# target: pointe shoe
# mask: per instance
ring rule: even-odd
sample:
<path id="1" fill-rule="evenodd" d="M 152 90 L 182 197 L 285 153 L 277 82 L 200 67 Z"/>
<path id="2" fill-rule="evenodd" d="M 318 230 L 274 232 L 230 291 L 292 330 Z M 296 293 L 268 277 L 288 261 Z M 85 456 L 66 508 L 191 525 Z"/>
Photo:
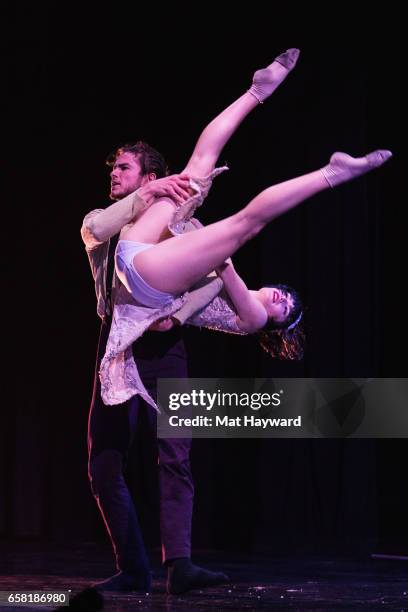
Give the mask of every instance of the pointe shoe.
<path id="1" fill-rule="evenodd" d="M 360 158 L 355 158 L 343 152 L 336 152 L 331 156 L 329 164 L 322 168 L 321 170 L 325 178 L 332 188 L 342 183 L 346 182 L 364 174 L 384 164 L 388 159 L 392 157 L 392 152 L 388 150 L 376 150 Z"/>
<path id="2" fill-rule="evenodd" d="M 252 85 L 248 91 L 262 104 L 266 98 L 270 96 L 286 77 L 291 70 L 295 67 L 301 50 L 295 48 L 291 48 L 278 56 L 268 67 L 259 70 L 255 72 Z"/>
<path id="3" fill-rule="evenodd" d="M 296 48 L 291 48 L 276 57 L 274 61 L 278 62 L 283 66 L 289 71 L 293 69 L 297 62 L 298 58 L 300 54 L 300 50 Z"/>

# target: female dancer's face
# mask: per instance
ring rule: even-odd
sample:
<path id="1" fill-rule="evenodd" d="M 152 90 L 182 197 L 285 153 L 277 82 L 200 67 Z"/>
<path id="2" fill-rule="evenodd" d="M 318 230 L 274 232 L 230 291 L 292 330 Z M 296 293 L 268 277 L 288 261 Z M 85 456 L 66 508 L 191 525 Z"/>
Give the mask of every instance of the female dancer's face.
<path id="1" fill-rule="evenodd" d="M 113 168 L 110 174 L 111 178 L 111 190 L 110 195 L 111 199 L 116 200 L 123 198 L 137 189 L 141 186 L 143 178 L 139 162 L 135 156 L 132 153 L 126 152 L 118 156 L 115 161 Z"/>
<path id="2" fill-rule="evenodd" d="M 273 287 L 263 287 L 259 292 L 262 298 L 262 301 L 269 317 L 278 323 L 283 323 L 288 317 L 294 306 L 294 302 L 291 295 L 281 289 Z"/>

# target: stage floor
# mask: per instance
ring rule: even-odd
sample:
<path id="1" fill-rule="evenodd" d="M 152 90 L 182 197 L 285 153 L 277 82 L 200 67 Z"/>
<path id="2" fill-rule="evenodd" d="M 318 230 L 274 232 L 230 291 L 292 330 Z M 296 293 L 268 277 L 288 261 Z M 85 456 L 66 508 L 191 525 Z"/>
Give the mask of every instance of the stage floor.
<path id="1" fill-rule="evenodd" d="M 215 588 L 190 592 L 182 596 L 167 596 L 165 592 L 165 573 L 160 566 L 159 552 L 151 554 L 153 570 L 153 592 L 147 596 L 136 594 L 105 594 L 104 610 L 115 612 L 131 610 L 205 611 L 212 610 L 257 610 L 328 611 L 339 610 L 364 611 L 385 610 L 408 611 L 408 562 L 345 558 L 301 557 L 284 558 L 221 553 L 208 551 L 197 551 L 192 560 L 210 569 L 225 571 L 231 578 L 231 583 Z M 111 552 L 108 547 L 92 543 L 78 544 L 54 544 L 34 542 L 0 542 L 0 591 L 24 591 L 49 589 L 67 591 L 71 589 L 73 596 L 88 586 L 95 580 L 101 580 L 113 573 Z M 0 610 L 53 610 L 57 607 L 44 608 L 38 605 L 24 608 L 0 606 Z"/>

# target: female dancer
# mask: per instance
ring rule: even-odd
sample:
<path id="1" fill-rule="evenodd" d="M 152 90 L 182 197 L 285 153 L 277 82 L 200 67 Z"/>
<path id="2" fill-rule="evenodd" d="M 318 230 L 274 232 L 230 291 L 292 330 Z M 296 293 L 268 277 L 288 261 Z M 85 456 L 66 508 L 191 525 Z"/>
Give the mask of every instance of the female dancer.
<path id="1" fill-rule="evenodd" d="M 293 49 L 280 56 L 267 69 L 256 72 L 252 88 L 204 129 L 184 172 L 196 178 L 189 182 L 195 194 L 184 204 L 174 211 L 174 203 L 168 199 L 161 199 L 151 205 L 134 223 L 122 229 L 116 253 L 116 269 L 126 291 L 119 293 L 107 351 L 101 366 L 102 397 L 107 404 L 119 403 L 138 392 L 150 403 L 155 406 L 150 397 L 146 396 L 129 350 L 130 345 L 155 321 L 173 315 L 181 308 L 185 293 L 212 270 L 217 268 L 234 307 L 226 315 L 226 330 L 238 333 L 255 333 L 272 327 L 293 330 L 301 322 L 302 314 L 294 292 L 282 287 L 263 288 L 257 291 L 249 291 L 227 259 L 244 244 L 259 233 L 266 224 L 315 194 L 361 175 L 383 164 L 392 154 L 387 150 L 378 150 L 360 158 L 354 158 L 344 153 L 335 153 L 331 158 L 329 164 L 318 170 L 268 188 L 255 197 L 245 208 L 230 217 L 194 232 L 169 236 L 167 228 L 174 234 L 178 234 L 180 224 L 191 216 L 196 206 L 201 204 L 208 191 L 212 177 L 224 169 L 213 169 L 225 143 L 248 112 L 274 90 L 284 78 L 297 60 L 298 51 Z M 289 64 L 289 68 L 281 64 L 282 57 Z"/>

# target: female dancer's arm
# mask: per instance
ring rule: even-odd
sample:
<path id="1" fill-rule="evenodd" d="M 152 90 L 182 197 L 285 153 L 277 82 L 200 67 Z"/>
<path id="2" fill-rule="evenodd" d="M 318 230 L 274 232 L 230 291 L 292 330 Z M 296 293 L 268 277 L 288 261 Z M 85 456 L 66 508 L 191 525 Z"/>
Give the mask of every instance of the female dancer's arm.
<path id="1" fill-rule="evenodd" d="M 208 276 L 195 286 L 189 296 L 191 302 L 186 304 L 180 310 L 170 317 L 155 322 L 150 329 L 157 331 L 167 331 L 173 327 L 173 322 L 179 325 L 188 324 L 193 324 L 232 333 L 241 333 L 250 334 L 262 328 L 267 320 L 267 314 L 265 309 L 258 300 L 253 297 L 252 292 L 248 290 L 244 282 L 235 270 L 230 258 L 216 269 L 220 278 Z M 217 307 L 207 313 L 206 309 L 217 295 L 222 287 L 232 303 L 235 311 L 235 318 L 231 309 L 227 308 L 227 318 L 219 312 Z"/>
<path id="2" fill-rule="evenodd" d="M 268 317 L 267 313 L 260 301 L 254 298 L 252 294 L 236 271 L 232 263 L 231 258 L 217 268 L 217 272 L 224 284 L 224 288 L 232 302 L 237 313 L 237 317 L 236 321 L 237 325 L 243 332 L 252 333 L 262 328 L 266 324 Z"/>

